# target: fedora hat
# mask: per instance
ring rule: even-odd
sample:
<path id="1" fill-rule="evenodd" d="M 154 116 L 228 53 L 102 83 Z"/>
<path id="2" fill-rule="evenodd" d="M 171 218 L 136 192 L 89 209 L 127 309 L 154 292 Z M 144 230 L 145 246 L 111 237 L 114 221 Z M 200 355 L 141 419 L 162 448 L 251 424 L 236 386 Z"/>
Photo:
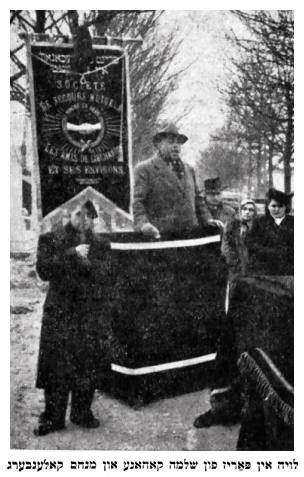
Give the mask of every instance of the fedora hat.
<path id="1" fill-rule="evenodd" d="M 173 136 L 178 138 L 180 144 L 184 144 L 188 139 L 188 137 L 180 133 L 178 129 L 175 124 L 171 123 L 169 123 L 169 124 L 159 130 L 154 134 L 153 139 L 153 143 L 156 144 L 161 141 L 164 137 Z"/>
<path id="2" fill-rule="evenodd" d="M 226 187 L 222 187 L 221 181 L 219 177 L 214 177 L 216 178 L 209 178 L 204 181 L 205 193 L 220 193 Z"/>

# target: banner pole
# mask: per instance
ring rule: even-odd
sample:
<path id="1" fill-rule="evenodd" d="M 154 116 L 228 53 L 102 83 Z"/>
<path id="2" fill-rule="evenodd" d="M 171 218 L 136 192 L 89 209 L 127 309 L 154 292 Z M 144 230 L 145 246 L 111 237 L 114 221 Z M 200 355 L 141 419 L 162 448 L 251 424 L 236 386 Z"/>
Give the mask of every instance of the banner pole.
<path id="1" fill-rule="evenodd" d="M 40 234 L 42 231 L 42 214 L 41 193 L 40 174 L 39 169 L 38 146 L 37 138 L 36 119 L 35 99 L 34 92 L 34 85 L 33 72 L 31 52 L 31 46 L 30 41 L 28 36 L 25 39 L 27 58 L 27 64 L 28 91 L 30 103 L 30 112 L 29 119 L 31 123 L 32 140 L 33 162 L 33 186 L 35 187 L 36 207 L 37 215 L 38 233 Z"/>
<path id="2" fill-rule="evenodd" d="M 129 65 L 129 59 L 128 54 L 126 50 L 124 50 L 125 55 L 126 83 L 126 98 L 127 114 L 128 136 L 128 163 L 129 167 L 130 187 L 130 199 L 129 212 L 133 221 L 133 188 L 134 184 L 133 169 L 133 159 L 132 154 L 133 156 L 132 143 L 132 131 L 131 108 L 131 92 L 130 88 Z"/>

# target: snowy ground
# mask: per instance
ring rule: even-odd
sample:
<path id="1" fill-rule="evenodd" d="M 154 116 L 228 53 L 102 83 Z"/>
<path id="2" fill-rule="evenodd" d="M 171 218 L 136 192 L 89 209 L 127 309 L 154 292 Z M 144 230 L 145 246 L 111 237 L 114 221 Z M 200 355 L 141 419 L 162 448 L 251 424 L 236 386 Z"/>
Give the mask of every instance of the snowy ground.
<path id="1" fill-rule="evenodd" d="M 43 392 L 35 388 L 35 377 L 42 309 L 47 286 L 36 277 L 34 269 L 34 258 L 29 257 L 25 260 L 11 259 L 11 449 L 31 449 L 128 450 L 235 450 L 239 426 L 225 427 L 218 426 L 207 429 L 195 429 L 192 424 L 195 417 L 209 408 L 209 395 L 208 390 L 188 394 L 155 402 L 136 410 L 107 395 L 96 392 L 93 411 L 101 421 L 100 428 L 93 430 L 84 430 L 72 424 L 67 420 L 65 430 L 37 438 L 33 434 L 38 416 L 43 409 Z"/>

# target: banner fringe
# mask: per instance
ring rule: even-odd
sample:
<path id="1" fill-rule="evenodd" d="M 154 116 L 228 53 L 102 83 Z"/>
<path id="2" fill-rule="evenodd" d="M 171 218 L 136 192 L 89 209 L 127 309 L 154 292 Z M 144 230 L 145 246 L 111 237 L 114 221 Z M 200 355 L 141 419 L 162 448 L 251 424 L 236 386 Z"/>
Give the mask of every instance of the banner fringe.
<path id="1" fill-rule="evenodd" d="M 289 426 L 293 426 L 294 422 L 294 411 L 292 407 L 282 400 L 278 394 L 273 388 L 265 375 L 258 366 L 252 357 L 247 353 L 243 353 L 240 357 L 238 361 L 238 365 L 241 374 L 249 374 L 254 380 L 257 385 L 257 389 L 264 401 L 267 401 L 271 406 L 277 415 L 279 417 L 283 419 L 284 423 Z"/>

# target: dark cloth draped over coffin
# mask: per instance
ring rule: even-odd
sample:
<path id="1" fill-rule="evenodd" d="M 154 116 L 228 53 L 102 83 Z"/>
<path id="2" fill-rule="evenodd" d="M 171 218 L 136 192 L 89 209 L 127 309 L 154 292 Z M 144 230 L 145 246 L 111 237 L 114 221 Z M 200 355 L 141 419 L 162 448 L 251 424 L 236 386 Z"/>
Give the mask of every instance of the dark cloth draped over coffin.
<path id="1" fill-rule="evenodd" d="M 287 276 L 259 276 L 251 278 L 243 278 L 238 281 L 229 308 L 229 315 L 233 322 L 238 357 L 243 352 L 258 347 L 267 353 L 288 381 L 293 384 L 294 336 L 293 313 L 293 277 Z"/>
<path id="2" fill-rule="evenodd" d="M 287 276 L 261 276 L 252 278 L 243 278 L 238 281 L 229 308 L 229 317 L 233 326 L 234 350 L 237 357 L 240 374 L 240 382 L 245 394 L 245 401 L 241 421 L 241 428 L 238 445 L 238 450 L 290 450 L 293 445 L 293 393 L 294 371 L 294 331 L 293 318 L 294 314 L 293 291 L 293 277 Z"/>
<path id="3" fill-rule="evenodd" d="M 224 315 L 225 288 L 227 276 L 225 265 L 220 255 L 220 242 L 203 245 L 174 247 L 176 236 L 161 237 L 165 241 L 169 238 L 173 247 L 151 250 L 128 250 L 126 243 L 138 244 L 144 240 L 140 234 L 123 234 L 111 237 L 112 245 L 118 242 L 126 245 L 125 249 L 112 248 L 110 255 L 112 274 L 112 284 L 108 292 L 107 302 L 108 312 L 111 317 L 112 338 L 111 351 L 113 361 L 117 364 L 136 368 L 190 358 L 215 352 L 217 339 Z M 188 240 L 202 237 L 202 232 L 198 231 L 178 238 Z"/>

